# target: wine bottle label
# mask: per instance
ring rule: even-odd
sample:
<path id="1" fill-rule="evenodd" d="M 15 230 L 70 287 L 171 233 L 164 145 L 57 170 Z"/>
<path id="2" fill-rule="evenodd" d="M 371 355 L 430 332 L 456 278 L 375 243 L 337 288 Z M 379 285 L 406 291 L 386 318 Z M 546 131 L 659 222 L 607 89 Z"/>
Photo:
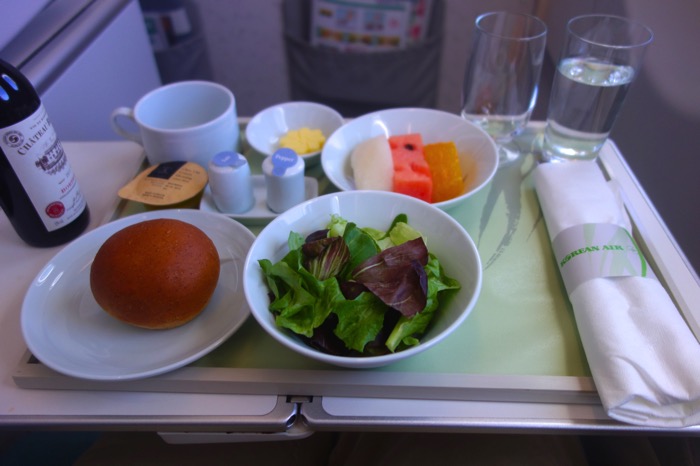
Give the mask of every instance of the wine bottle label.
<path id="1" fill-rule="evenodd" d="M 67 157 L 43 106 L 40 105 L 37 111 L 23 121 L 0 130 L 0 145 L 17 176 L 48 231 L 54 231 L 68 224 L 81 214 L 87 204 L 79 188 L 74 174 L 68 162 Z"/>

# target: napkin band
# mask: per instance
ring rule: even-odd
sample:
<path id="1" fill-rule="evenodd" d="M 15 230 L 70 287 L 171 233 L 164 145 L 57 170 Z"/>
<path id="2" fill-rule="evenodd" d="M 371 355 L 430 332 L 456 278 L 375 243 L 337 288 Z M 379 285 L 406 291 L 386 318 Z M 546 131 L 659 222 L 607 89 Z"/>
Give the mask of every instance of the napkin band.
<path id="1" fill-rule="evenodd" d="M 551 241 L 557 263 L 567 291 L 569 295 L 583 282 L 596 278 L 623 277 L 633 276 L 656 278 L 644 256 L 637 246 L 631 234 L 624 228 L 616 224 L 602 223 L 589 223 L 572 226 L 562 231 Z"/>

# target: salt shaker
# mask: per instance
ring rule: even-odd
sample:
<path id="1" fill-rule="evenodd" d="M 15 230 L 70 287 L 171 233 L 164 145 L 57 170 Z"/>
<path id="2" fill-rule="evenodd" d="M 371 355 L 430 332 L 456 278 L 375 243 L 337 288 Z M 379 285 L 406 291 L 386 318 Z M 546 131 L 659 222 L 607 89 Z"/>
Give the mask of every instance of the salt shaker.
<path id="1" fill-rule="evenodd" d="M 280 213 L 305 200 L 304 161 L 294 150 L 287 148 L 281 148 L 265 159 L 262 164 L 267 194 L 267 205 L 273 212 Z"/>
<path id="2" fill-rule="evenodd" d="M 245 157 L 235 152 L 225 151 L 217 154 L 210 160 L 208 170 L 210 187 L 214 203 L 219 210 L 224 213 L 241 213 L 246 212 L 252 208 L 255 201 L 250 167 Z"/>

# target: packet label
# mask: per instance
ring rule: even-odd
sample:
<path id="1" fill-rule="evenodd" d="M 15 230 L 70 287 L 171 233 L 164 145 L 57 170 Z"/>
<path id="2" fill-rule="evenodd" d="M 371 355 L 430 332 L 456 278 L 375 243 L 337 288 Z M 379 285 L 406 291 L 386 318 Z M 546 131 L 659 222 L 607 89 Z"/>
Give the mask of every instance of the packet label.
<path id="1" fill-rule="evenodd" d="M 206 170 L 198 164 L 191 162 L 167 162 L 147 168 L 125 186 L 119 190 L 118 194 L 121 198 L 155 206 L 163 206 L 179 204 L 192 198 L 202 191 L 208 180 L 208 176 Z"/>
<path id="2" fill-rule="evenodd" d="M 559 233 L 554 239 L 552 244 L 556 260 L 567 291 L 570 295 L 581 283 L 594 278 L 600 278 L 634 276 L 655 278 L 654 274 L 642 253 L 637 246 L 632 236 L 626 229 L 614 224 L 584 224 L 571 227 Z"/>

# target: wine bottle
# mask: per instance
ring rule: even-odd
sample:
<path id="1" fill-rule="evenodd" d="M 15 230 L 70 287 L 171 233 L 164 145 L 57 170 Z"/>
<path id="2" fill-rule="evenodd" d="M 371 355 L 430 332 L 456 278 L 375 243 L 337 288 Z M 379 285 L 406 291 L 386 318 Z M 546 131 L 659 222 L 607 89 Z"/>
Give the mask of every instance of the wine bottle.
<path id="1" fill-rule="evenodd" d="M 89 222 L 89 209 L 62 147 L 39 96 L 30 81 L 12 65 L 0 59 L 0 204 L 19 237 L 30 245 L 38 247 L 50 247 L 65 243 L 79 236 L 86 228 Z"/>

